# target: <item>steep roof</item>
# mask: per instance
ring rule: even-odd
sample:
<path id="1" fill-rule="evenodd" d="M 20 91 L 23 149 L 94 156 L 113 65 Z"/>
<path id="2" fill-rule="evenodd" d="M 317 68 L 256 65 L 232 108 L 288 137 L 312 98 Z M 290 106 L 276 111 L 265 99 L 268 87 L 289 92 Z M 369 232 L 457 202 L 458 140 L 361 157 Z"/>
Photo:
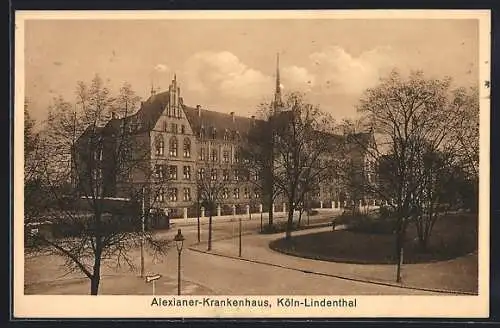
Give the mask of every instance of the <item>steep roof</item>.
<path id="1" fill-rule="evenodd" d="M 194 133 L 199 134 L 202 128 L 205 130 L 205 134 L 211 136 L 215 128 L 216 138 L 218 139 L 223 137 L 226 132 L 226 130 L 234 136 L 237 131 L 242 138 L 247 135 L 253 124 L 260 124 L 265 122 L 257 119 L 240 116 L 233 114 L 229 114 L 203 109 L 199 109 L 187 106 L 183 106 L 184 111 Z"/>

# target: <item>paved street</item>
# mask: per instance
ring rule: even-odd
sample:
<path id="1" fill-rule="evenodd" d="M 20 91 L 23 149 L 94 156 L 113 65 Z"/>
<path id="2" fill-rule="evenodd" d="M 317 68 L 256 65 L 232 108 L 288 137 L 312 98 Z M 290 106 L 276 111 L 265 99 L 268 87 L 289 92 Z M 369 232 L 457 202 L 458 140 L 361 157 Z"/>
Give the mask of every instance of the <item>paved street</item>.
<path id="1" fill-rule="evenodd" d="M 430 294 L 427 292 L 336 278 L 326 274 L 338 275 L 358 279 L 371 278 L 383 283 L 391 280 L 394 270 L 393 266 L 368 266 L 331 263 L 293 257 L 278 253 L 268 249 L 267 244 L 270 240 L 278 238 L 282 235 L 259 235 L 254 233 L 260 228 L 260 216 L 253 219 L 242 221 L 243 233 L 243 257 L 255 262 L 238 260 L 238 222 L 218 222 L 214 218 L 213 233 L 213 254 L 206 254 L 207 226 L 202 225 L 202 243 L 197 245 L 197 225 L 184 225 L 181 230 L 186 239 L 182 257 L 182 278 L 183 294 L 244 295 L 261 295 L 298 294 L 307 295 L 330 294 L 334 295 L 359 294 L 367 295 L 374 294 Z M 39 257 L 31 258 L 27 256 L 25 264 L 25 284 L 27 293 L 54 294 L 87 294 L 89 289 L 89 282 L 76 272 L 65 276 L 60 267 L 61 259 L 54 257 Z M 152 285 L 146 283 L 138 277 L 140 253 L 137 249 L 132 255 L 135 260 L 136 268 L 134 273 L 125 268 L 116 269 L 104 266 L 100 294 L 152 294 Z M 165 295 L 177 293 L 177 253 L 174 246 L 160 262 L 153 263 L 150 257 L 146 257 L 146 273 L 159 273 L 163 276 L 157 283 L 156 293 Z M 329 220 L 333 213 L 323 213 L 311 218 L 311 224 Z M 163 238 L 172 238 L 178 230 L 174 229 L 157 232 Z M 309 233 L 313 231 L 305 230 L 297 233 Z M 315 228 L 318 230 L 331 228 Z"/>

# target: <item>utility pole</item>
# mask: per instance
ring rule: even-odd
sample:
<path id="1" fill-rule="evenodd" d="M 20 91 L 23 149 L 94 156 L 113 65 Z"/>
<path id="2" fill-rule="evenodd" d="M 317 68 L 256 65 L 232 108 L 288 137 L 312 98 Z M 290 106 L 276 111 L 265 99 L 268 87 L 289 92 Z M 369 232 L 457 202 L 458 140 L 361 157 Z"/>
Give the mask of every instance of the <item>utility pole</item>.
<path id="1" fill-rule="evenodd" d="M 141 277 L 144 277 L 144 244 L 145 224 L 145 187 L 142 188 L 141 211 L 141 216 L 142 216 L 141 220 L 142 226 L 142 230 L 140 248 L 140 253 L 141 258 L 140 271 Z"/>

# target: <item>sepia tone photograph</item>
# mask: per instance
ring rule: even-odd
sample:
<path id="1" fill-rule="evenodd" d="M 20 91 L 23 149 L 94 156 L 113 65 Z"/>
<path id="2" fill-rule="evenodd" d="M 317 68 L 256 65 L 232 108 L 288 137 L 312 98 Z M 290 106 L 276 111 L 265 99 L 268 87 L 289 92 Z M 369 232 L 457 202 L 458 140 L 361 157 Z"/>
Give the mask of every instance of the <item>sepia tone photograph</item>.
<path id="1" fill-rule="evenodd" d="M 489 137 L 489 11 L 458 13 L 444 11 L 427 18 L 425 14 L 377 15 L 366 13 L 345 16 L 281 13 L 204 13 L 115 16 L 26 13 L 16 21 L 18 60 L 16 96 L 17 157 L 24 170 L 16 185 L 18 194 L 15 217 L 15 274 L 22 296 L 67 297 L 144 296 L 146 308 L 178 306 L 176 311 L 196 311 L 196 305 L 222 315 L 227 307 L 242 307 L 246 314 L 262 309 L 307 312 L 308 307 L 346 309 L 373 306 L 377 298 L 362 303 L 363 296 L 454 296 L 482 305 L 487 292 L 489 205 L 489 144 L 482 142 Z M 38 299 L 50 309 L 50 298 Z"/>

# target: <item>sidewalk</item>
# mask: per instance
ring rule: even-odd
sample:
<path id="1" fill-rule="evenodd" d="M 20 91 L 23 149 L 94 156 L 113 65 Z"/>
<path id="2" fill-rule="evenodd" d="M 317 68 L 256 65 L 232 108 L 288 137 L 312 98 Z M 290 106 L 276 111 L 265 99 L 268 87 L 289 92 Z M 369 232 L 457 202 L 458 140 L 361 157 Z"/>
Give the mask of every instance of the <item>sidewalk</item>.
<path id="1" fill-rule="evenodd" d="M 99 295 L 153 295 L 153 287 L 152 283 L 146 283 L 145 279 L 129 274 L 115 274 L 111 275 L 105 275 L 101 277 Z M 90 281 L 86 278 L 72 278 L 68 279 L 61 279 L 50 281 L 43 281 L 25 285 L 25 294 L 64 295 L 82 295 L 89 294 L 90 286 Z M 163 276 L 155 282 L 155 295 L 177 295 L 177 279 L 167 276 Z M 205 287 L 186 280 L 182 280 L 181 285 L 181 295 L 196 295 L 213 294 L 213 291 Z"/>
<path id="2" fill-rule="evenodd" d="M 473 254 L 463 257 L 448 261 L 419 264 L 405 264 L 402 269 L 403 284 L 399 284 L 395 282 L 396 265 L 373 265 L 340 263 L 314 260 L 291 256 L 273 251 L 267 246 L 271 241 L 283 237 L 284 233 L 268 235 L 247 235 L 242 238 L 242 257 L 238 258 L 238 238 L 214 241 L 211 253 L 207 252 L 203 245 L 193 245 L 190 249 L 198 252 L 214 254 L 249 262 L 300 271 L 307 273 L 333 277 L 343 279 L 412 289 L 425 290 L 455 294 L 470 294 L 475 295 L 477 291 L 477 255 Z M 327 227 L 294 232 L 293 236 L 331 230 Z"/>
<path id="3" fill-rule="evenodd" d="M 212 216 L 213 223 L 229 222 L 238 221 L 241 217 L 242 221 L 255 221 L 260 220 L 261 214 L 259 213 L 252 213 L 250 218 L 249 214 L 226 215 L 216 216 Z M 177 218 L 169 220 L 174 227 L 183 227 L 197 225 L 198 219 L 195 217 L 191 217 L 189 218 Z M 331 213 L 332 215 L 342 213 L 339 209 L 324 208 L 322 209 L 314 209 L 322 214 L 327 213 Z M 274 212 L 274 217 L 275 221 L 285 220 L 288 213 L 282 212 Z M 209 217 L 205 216 L 206 217 L 200 217 L 200 225 L 208 225 Z M 268 220 L 268 213 L 263 211 L 262 216 L 265 225 Z M 298 212 L 294 213 L 294 218 L 298 218 Z M 303 219 L 305 219 L 305 214 L 303 214 Z"/>

